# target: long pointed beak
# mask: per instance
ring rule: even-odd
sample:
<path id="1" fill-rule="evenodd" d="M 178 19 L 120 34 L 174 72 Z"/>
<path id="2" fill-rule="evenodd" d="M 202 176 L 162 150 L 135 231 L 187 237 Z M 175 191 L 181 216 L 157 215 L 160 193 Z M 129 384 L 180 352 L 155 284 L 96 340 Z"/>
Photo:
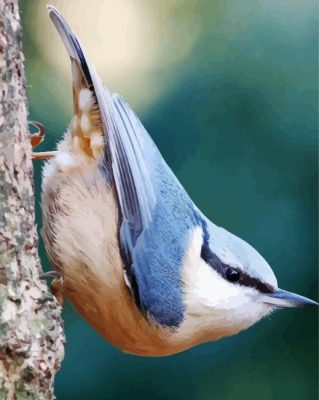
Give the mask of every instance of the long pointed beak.
<path id="1" fill-rule="evenodd" d="M 287 291 L 278 288 L 277 292 L 264 294 L 260 299 L 260 301 L 279 308 L 296 307 L 302 307 L 317 306 L 319 305 L 317 302 L 303 296 Z"/>

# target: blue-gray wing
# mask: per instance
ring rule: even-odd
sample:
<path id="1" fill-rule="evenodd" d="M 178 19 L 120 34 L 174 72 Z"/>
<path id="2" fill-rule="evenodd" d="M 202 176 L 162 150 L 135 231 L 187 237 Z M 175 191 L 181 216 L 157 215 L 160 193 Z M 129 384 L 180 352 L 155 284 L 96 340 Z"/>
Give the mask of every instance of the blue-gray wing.
<path id="1" fill-rule="evenodd" d="M 131 291 L 138 306 L 148 315 L 161 324 L 172 327 L 178 326 L 183 321 L 184 309 L 182 287 L 181 270 L 190 235 L 197 221 L 197 213 L 187 194 L 165 162 L 152 140 L 135 114 L 124 100 L 118 94 L 111 95 L 106 89 L 102 92 L 96 90 L 98 102 L 104 115 L 102 119 L 105 123 L 105 130 L 107 136 L 113 174 L 122 216 L 122 221 L 120 231 L 120 240 L 122 249 L 126 262 L 126 274 Z"/>
<path id="2" fill-rule="evenodd" d="M 96 92 L 102 115 L 102 120 L 105 124 L 105 130 L 107 138 L 108 147 L 106 156 L 111 159 L 112 171 L 115 183 L 122 216 L 121 239 L 126 242 L 124 248 L 128 247 L 131 252 L 135 245 L 137 239 L 143 230 L 146 230 L 152 219 L 152 213 L 156 204 L 156 196 L 150 172 L 150 168 L 144 154 L 150 155 L 156 151 L 155 146 L 151 140 L 146 140 L 147 133 L 139 120 L 131 109 L 119 95 L 115 94 L 111 95 L 106 89 Z"/>
<path id="3" fill-rule="evenodd" d="M 196 212 L 190 199 L 164 160 L 146 131 L 134 113 L 121 97 L 117 95 L 111 95 L 105 88 L 104 92 L 93 82 L 101 112 L 108 143 L 108 155 L 110 159 L 122 218 L 120 230 L 120 242 L 125 262 L 125 272 L 131 292 L 138 307 L 146 314 L 162 325 L 176 328 L 183 320 L 185 308 L 183 300 L 183 284 L 181 276 L 182 263 L 187 249 L 190 233 L 197 222 Z"/>

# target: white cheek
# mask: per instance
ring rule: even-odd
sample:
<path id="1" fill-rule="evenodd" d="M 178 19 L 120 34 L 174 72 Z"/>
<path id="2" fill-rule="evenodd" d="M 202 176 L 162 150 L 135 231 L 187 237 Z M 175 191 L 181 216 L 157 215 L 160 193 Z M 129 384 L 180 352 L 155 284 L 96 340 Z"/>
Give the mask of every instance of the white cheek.
<path id="1" fill-rule="evenodd" d="M 183 270 L 183 275 L 185 298 L 185 302 L 193 307 L 202 307 L 224 309 L 226 310 L 240 307 L 250 302 L 253 289 L 243 288 L 238 285 L 228 282 L 222 277 L 200 257 L 202 242 L 202 233 L 200 227 L 194 231 L 190 247 L 184 261 Z"/>
<path id="2" fill-rule="evenodd" d="M 189 273 L 187 273 L 185 277 L 188 281 L 186 285 L 188 289 L 188 294 L 195 300 L 203 302 L 209 307 L 223 309 L 227 309 L 236 308 L 248 303 L 250 299 L 239 286 L 228 282 L 216 272 L 213 268 L 209 266 L 202 260 L 198 260 L 194 268 L 187 268 Z"/>

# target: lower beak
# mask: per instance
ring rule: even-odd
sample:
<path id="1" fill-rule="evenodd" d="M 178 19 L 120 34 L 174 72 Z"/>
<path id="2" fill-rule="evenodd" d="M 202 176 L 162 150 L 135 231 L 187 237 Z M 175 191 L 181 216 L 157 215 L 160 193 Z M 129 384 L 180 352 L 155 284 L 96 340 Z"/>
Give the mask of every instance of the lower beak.
<path id="1" fill-rule="evenodd" d="M 318 306 L 318 303 L 310 299 L 291 292 L 280 289 L 279 288 L 276 292 L 267 294 L 263 294 L 260 300 L 264 303 L 280 308 L 295 307 L 301 307 Z"/>

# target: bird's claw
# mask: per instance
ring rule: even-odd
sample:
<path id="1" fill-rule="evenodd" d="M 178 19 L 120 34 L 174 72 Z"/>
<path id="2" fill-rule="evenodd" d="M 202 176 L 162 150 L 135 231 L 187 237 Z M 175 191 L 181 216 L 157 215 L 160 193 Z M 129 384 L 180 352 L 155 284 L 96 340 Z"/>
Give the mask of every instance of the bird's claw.
<path id="1" fill-rule="evenodd" d="M 45 133 L 45 129 L 43 124 L 37 121 L 28 121 L 28 124 L 38 129 L 37 132 L 36 132 L 32 134 L 30 132 L 30 139 L 32 147 L 33 148 L 37 147 L 40 143 L 41 144 L 44 139 Z"/>
<path id="2" fill-rule="evenodd" d="M 31 145 L 33 149 L 43 142 L 45 134 L 45 129 L 43 124 L 37 121 L 28 121 L 28 124 L 38 129 L 34 134 L 30 133 L 30 137 Z M 55 151 L 51 151 L 47 152 L 33 152 L 32 155 L 32 159 L 40 160 L 53 158 L 56 153 Z"/>

